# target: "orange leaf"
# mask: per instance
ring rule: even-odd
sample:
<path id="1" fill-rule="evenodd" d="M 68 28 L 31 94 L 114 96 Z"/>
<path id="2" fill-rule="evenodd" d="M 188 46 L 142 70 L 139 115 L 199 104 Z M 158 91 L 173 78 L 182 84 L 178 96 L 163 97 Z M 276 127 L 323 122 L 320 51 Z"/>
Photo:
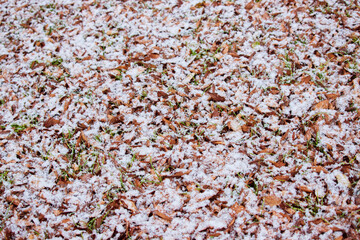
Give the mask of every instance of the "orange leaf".
<path id="1" fill-rule="evenodd" d="M 280 205 L 282 201 L 281 198 L 278 197 L 274 195 L 269 195 L 267 196 L 266 196 L 263 198 L 265 202 L 265 204 L 269 205 L 270 206 L 276 206 Z"/>
<path id="2" fill-rule="evenodd" d="M 301 186 L 298 188 L 301 192 L 302 191 L 310 193 L 313 191 L 306 186 Z"/>
<path id="3" fill-rule="evenodd" d="M 237 202 L 235 204 L 231 206 L 231 209 L 237 214 L 245 210 L 244 206 L 239 205 Z"/>
<path id="4" fill-rule="evenodd" d="M 324 167 L 320 166 L 315 166 L 311 167 L 315 172 L 320 173 L 322 170 L 324 173 L 328 173 L 328 172 Z"/>
<path id="5" fill-rule="evenodd" d="M 289 180 L 290 176 L 284 175 L 277 175 L 279 176 L 275 176 L 274 179 L 281 181 L 285 181 Z"/>
<path id="6" fill-rule="evenodd" d="M 327 99 L 325 100 L 324 100 L 316 104 L 314 107 L 315 110 L 322 109 L 328 109 L 329 107 L 329 100 Z"/>
<path id="7" fill-rule="evenodd" d="M 152 212 L 154 213 L 152 214 L 156 215 L 161 218 L 167 221 L 171 222 L 172 220 L 173 219 L 169 216 L 165 214 L 160 212 L 161 211 L 156 210 Z"/>

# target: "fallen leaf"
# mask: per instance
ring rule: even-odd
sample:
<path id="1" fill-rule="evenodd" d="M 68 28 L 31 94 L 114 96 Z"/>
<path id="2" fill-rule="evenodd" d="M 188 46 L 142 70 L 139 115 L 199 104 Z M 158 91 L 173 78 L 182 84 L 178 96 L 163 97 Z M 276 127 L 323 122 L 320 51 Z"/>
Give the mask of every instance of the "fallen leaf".
<path id="1" fill-rule="evenodd" d="M 274 195 L 269 195 L 267 196 L 266 196 L 263 198 L 266 205 L 272 206 L 276 206 L 280 205 L 282 201 L 280 200 L 282 199 Z"/>
<path id="2" fill-rule="evenodd" d="M 228 127 L 234 131 L 238 131 L 242 130 L 242 126 L 246 124 L 244 121 L 240 121 L 236 119 L 234 119 L 228 122 Z"/>
<path id="3" fill-rule="evenodd" d="M 341 173 L 340 173 L 336 175 L 336 178 L 339 184 L 346 187 L 350 188 L 351 186 L 351 184 L 347 176 Z"/>
<path id="4" fill-rule="evenodd" d="M 240 205 L 236 202 L 236 203 L 231 206 L 231 208 L 235 213 L 236 214 L 237 214 L 245 210 L 245 207 Z"/>
<path id="5" fill-rule="evenodd" d="M 51 117 L 44 122 L 44 127 L 48 128 L 58 124 L 60 124 L 60 120 L 55 119 Z"/>
<path id="6" fill-rule="evenodd" d="M 324 109 L 328 109 L 329 107 L 329 100 L 327 99 L 325 100 L 324 100 L 316 104 L 314 107 L 315 110 Z"/>
<path id="7" fill-rule="evenodd" d="M 103 217 L 100 217 L 96 219 L 95 224 L 95 229 L 101 228 L 100 227 L 103 221 Z"/>
<path id="8" fill-rule="evenodd" d="M 195 75 L 194 73 L 191 73 L 184 79 L 183 83 L 186 84 L 190 83 L 190 82 L 193 78 Z"/>
<path id="9" fill-rule="evenodd" d="M 130 210 L 134 213 L 137 212 L 138 209 L 137 208 L 134 202 L 130 200 L 125 200 L 127 199 L 123 200 L 123 202 L 126 208 Z"/>
<path id="10" fill-rule="evenodd" d="M 162 97 L 167 98 L 168 96 L 168 94 L 162 91 L 158 91 L 157 94 L 158 97 Z"/>
<path id="11" fill-rule="evenodd" d="M 172 220 L 173 219 L 169 216 L 165 214 L 160 212 L 161 211 L 156 210 L 152 212 L 154 213 L 152 214 L 156 215 L 161 218 L 167 221 L 171 222 Z"/>
<path id="12" fill-rule="evenodd" d="M 62 212 L 59 210 L 54 210 L 53 212 L 55 216 L 57 216 L 61 214 Z"/>
<path id="13" fill-rule="evenodd" d="M 311 169 L 318 173 L 320 173 L 322 170 L 324 173 L 328 173 L 328 172 L 324 167 L 320 166 L 314 166 L 312 167 L 311 168 Z"/>
<path id="14" fill-rule="evenodd" d="M 110 125 L 111 124 L 115 124 L 123 122 L 124 118 L 122 115 L 114 116 L 113 116 L 109 114 L 108 117 Z"/>
<path id="15" fill-rule="evenodd" d="M 14 206 L 18 206 L 20 203 L 20 201 L 16 198 L 15 198 L 12 196 L 7 196 L 6 199 L 6 201 L 14 205 Z"/>
<path id="16" fill-rule="evenodd" d="M 277 175 L 279 176 L 275 176 L 274 179 L 277 180 L 281 181 L 285 181 L 289 180 L 290 176 L 286 175 Z"/>
<path id="17" fill-rule="evenodd" d="M 249 11 L 250 10 L 255 6 L 253 5 L 255 5 L 253 1 L 249 2 L 245 7 L 245 9 Z"/>
<path id="18" fill-rule="evenodd" d="M 67 101 L 64 103 L 64 112 L 66 112 L 67 111 L 72 100 L 71 99 Z"/>
<path id="19" fill-rule="evenodd" d="M 225 101 L 225 98 L 216 93 L 207 93 L 210 95 L 210 99 L 209 100 L 222 102 Z"/>
<path id="20" fill-rule="evenodd" d="M 298 188 L 301 192 L 302 191 L 310 193 L 313 191 L 306 186 L 301 186 Z"/>

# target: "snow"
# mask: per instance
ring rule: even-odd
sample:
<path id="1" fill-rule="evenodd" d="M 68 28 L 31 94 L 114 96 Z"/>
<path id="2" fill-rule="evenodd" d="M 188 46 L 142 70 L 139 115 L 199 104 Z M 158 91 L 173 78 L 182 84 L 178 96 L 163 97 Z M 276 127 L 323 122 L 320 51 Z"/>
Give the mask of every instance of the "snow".
<path id="1" fill-rule="evenodd" d="M 11 214 L 5 221 L 8 230 L 18 238 L 48 237 L 52 239 L 111 238 L 130 233 L 134 238 L 203 239 L 218 233 L 218 239 L 316 238 L 327 239 L 342 236 L 341 232 L 319 231 L 324 224 L 314 224 L 310 222 L 322 218 L 329 222 L 329 227 L 339 226 L 347 232 L 352 226 L 338 217 L 339 208 L 350 213 L 355 206 L 354 195 L 348 185 L 359 180 L 358 110 L 360 106 L 358 72 L 359 44 L 352 41 L 358 25 L 357 8 L 350 4 L 329 0 L 324 3 L 311 3 L 307 1 L 260 1 L 247 10 L 249 1 L 66 1 L 43 1 L 8 1 L 1 4 L 0 59 L 0 97 L 5 102 L 0 105 L 1 146 L 0 174 L 8 171 L 9 179 L 1 180 L 1 216 L 11 207 Z M 320 210 L 314 217 L 309 208 L 290 215 L 289 205 L 297 201 L 305 208 L 317 198 L 325 198 L 325 204 L 316 203 Z M 267 206 L 262 199 L 270 193 L 282 199 L 281 205 Z M 103 218 L 101 226 L 93 230 L 87 229 L 92 218 Z M 61 121 L 48 128 L 43 124 L 50 116 Z M 325 99 L 329 100 L 329 107 L 316 110 L 316 104 Z M 287 53 L 291 63 L 291 73 L 286 72 L 284 60 Z M 112 124 L 108 116 L 124 116 L 122 121 Z M 121 69 L 122 80 L 113 78 L 114 69 Z M 224 97 L 225 101 L 212 100 L 211 93 Z M 293 228 L 300 219 L 305 220 L 301 229 Z M 233 209 L 236 202 L 245 209 L 237 212 Z M 28 230 L 35 223 L 39 236 Z M 58 66 L 51 61 L 60 57 L 64 61 Z M 17 130 L 13 124 L 26 125 L 24 130 Z M 275 180 L 281 175 L 290 177 L 285 181 Z M 305 186 L 314 192 L 301 191 L 300 186 Z M 36 60 L 44 65 L 29 67 Z M 359 214 L 347 215 L 354 222 Z M 313 170 L 318 166 L 323 167 L 327 172 Z M 282 78 L 291 79 L 291 83 L 281 83 Z M 20 199 L 17 207 L 10 198 Z M 329 59 L 328 53 L 336 54 L 336 59 Z M 47 220 L 41 219 L 40 212 Z"/>

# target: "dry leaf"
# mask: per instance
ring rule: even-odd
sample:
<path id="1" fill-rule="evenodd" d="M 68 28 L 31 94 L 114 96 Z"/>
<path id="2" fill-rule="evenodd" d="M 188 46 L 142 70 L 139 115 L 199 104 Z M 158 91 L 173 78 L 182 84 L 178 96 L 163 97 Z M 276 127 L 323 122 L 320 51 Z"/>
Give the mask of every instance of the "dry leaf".
<path id="1" fill-rule="evenodd" d="M 61 214 L 63 212 L 59 210 L 54 210 L 53 212 L 55 216 L 57 216 Z"/>
<path id="2" fill-rule="evenodd" d="M 6 199 L 6 201 L 13 204 L 14 206 L 18 206 L 20 203 L 20 201 L 16 198 L 15 198 L 12 196 L 7 196 Z"/>
<path id="3" fill-rule="evenodd" d="M 315 110 L 324 109 L 328 109 L 329 107 L 329 100 L 327 99 L 325 100 L 324 100 L 316 104 L 314 107 Z"/>
<path id="4" fill-rule="evenodd" d="M 245 210 L 245 207 L 240 205 L 236 202 L 235 204 L 231 206 L 231 208 L 235 213 L 236 214 L 237 214 Z"/>
<path id="5" fill-rule="evenodd" d="M 121 115 L 115 116 L 113 116 L 109 114 L 108 117 L 110 125 L 111 124 L 115 124 L 123 122 L 124 118 L 125 117 Z"/>
<path id="6" fill-rule="evenodd" d="M 167 98 L 168 96 L 168 94 L 162 91 L 158 91 L 157 94 L 158 97 L 162 97 Z"/>
<path id="7" fill-rule="evenodd" d="M 183 80 L 183 84 L 187 84 L 190 83 L 190 82 L 193 78 L 195 75 L 194 73 L 191 73 Z"/>
<path id="8" fill-rule="evenodd" d="M 265 203 L 266 204 L 270 206 L 276 206 L 280 205 L 282 201 L 280 200 L 282 199 L 274 195 L 269 195 L 267 196 L 266 196 L 263 198 Z"/>
<path id="9" fill-rule="evenodd" d="M 130 200 L 125 199 L 124 201 L 123 199 L 123 202 L 125 206 L 125 208 L 129 209 L 130 210 L 134 213 L 137 212 L 138 209 L 137 208 L 134 202 Z"/>
<path id="10" fill-rule="evenodd" d="M 252 1 L 250 1 L 245 7 L 245 9 L 249 11 L 250 10 L 254 7 L 255 3 Z"/>
<path id="11" fill-rule="evenodd" d="M 67 101 L 64 103 L 64 112 L 66 112 L 67 111 L 69 106 L 71 102 L 71 99 Z"/>
<path id="12" fill-rule="evenodd" d="M 222 102 L 225 101 L 225 98 L 216 93 L 207 93 L 210 95 L 210 99 L 209 100 Z"/>
<path id="13" fill-rule="evenodd" d="M 310 193 L 313 191 L 306 186 L 301 186 L 300 185 L 299 190 L 302 191 Z"/>
<path id="14" fill-rule="evenodd" d="M 48 128 L 58 124 L 60 124 L 60 120 L 55 119 L 51 117 L 44 122 L 44 127 Z"/>
<path id="15" fill-rule="evenodd" d="M 286 175 L 277 175 L 279 176 L 275 176 L 274 179 L 281 181 L 285 181 L 289 180 L 290 176 Z"/>
<path id="16" fill-rule="evenodd" d="M 153 214 L 158 216 L 163 219 L 170 222 L 172 221 L 172 218 L 169 216 L 165 214 L 160 212 L 161 211 L 156 210 L 152 212 L 154 213 Z"/>
<path id="17" fill-rule="evenodd" d="M 242 126 L 246 124 L 244 121 L 240 120 L 240 121 L 236 119 L 234 119 L 228 122 L 228 127 L 234 131 L 238 131 L 242 130 Z"/>
<path id="18" fill-rule="evenodd" d="M 315 166 L 311 167 L 315 172 L 320 173 L 322 170 L 324 173 L 328 173 L 328 172 L 324 167 L 320 166 Z"/>
<path id="19" fill-rule="evenodd" d="M 339 184 L 346 187 L 350 188 L 351 186 L 351 184 L 347 176 L 341 173 L 340 173 L 336 175 L 336 178 Z"/>

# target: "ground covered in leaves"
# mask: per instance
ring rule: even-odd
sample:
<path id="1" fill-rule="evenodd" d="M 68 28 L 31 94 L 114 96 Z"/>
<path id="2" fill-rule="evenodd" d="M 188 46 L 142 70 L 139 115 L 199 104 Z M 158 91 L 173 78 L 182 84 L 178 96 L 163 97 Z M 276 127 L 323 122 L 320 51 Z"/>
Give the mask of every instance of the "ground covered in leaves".
<path id="1" fill-rule="evenodd" d="M 209 239 L 359 239 L 360 219 L 360 185 L 359 180 L 360 154 L 360 78 L 360 7 L 356 0 L 303 1 L 299 0 L 217 1 L 180 1 L 53 1 L 3 0 L 0 4 L 0 210 L 0 238 L 11 239 Z"/>

